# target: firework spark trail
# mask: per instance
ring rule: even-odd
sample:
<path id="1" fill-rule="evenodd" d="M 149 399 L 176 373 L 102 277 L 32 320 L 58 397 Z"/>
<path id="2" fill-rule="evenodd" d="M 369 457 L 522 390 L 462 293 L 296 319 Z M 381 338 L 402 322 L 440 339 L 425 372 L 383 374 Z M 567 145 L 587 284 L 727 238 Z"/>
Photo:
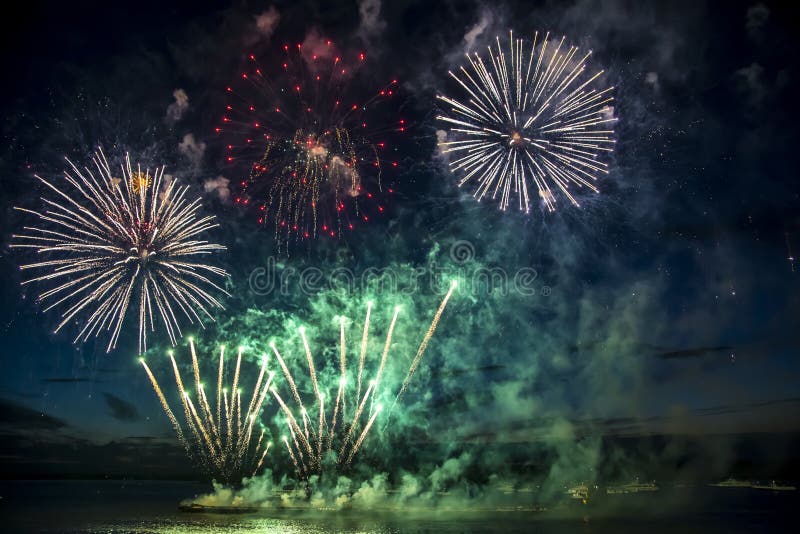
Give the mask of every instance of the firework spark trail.
<path id="1" fill-rule="evenodd" d="M 223 397 L 225 413 L 225 420 L 227 428 L 226 440 L 226 444 L 232 434 L 232 426 L 231 407 L 228 396 L 227 392 L 227 388 L 223 388 Z"/>
<path id="2" fill-rule="evenodd" d="M 460 175 L 459 187 L 468 182 L 476 182 L 474 195 L 479 201 L 487 195 L 499 200 L 500 209 L 505 210 L 510 205 L 512 192 L 516 193 L 519 210 L 530 210 L 529 184 L 535 186 L 547 210 L 554 211 L 556 202 L 554 190 L 559 190 L 574 206 L 580 206 L 573 188 L 586 188 L 598 193 L 595 183 L 598 175 L 608 174 L 608 164 L 599 160 L 614 151 L 613 110 L 613 87 L 599 89 L 593 86 L 604 71 L 585 77 L 590 52 L 580 57 L 577 46 L 562 50 L 565 38 L 551 46 L 549 32 L 539 43 L 537 31 L 528 55 L 524 52 L 524 41 L 511 35 L 507 52 L 497 37 L 496 48 L 488 47 L 488 66 L 479 54 L 467 55 L 468 66 L 448 74 L 466 94 L 463 101 L 438 94 L 437 99 L 448 107 L 447 113 L 436 117 L 449 126 L 454 140 L 440 142 L 441 152 L 454 154 L 450 169 Z"/>
<path id="3" fill-rule="evenodd" d="M 304 405 L 296 382 L 275 344 L 271 344 L 295 401 L 295 408 L 290 408 L 273 385 L 271 391 L 285 416 L 291 440 L 285 441 L 299 476 L 307 477 L 320 472 L 326 464 L 324 454 L 332 453 L 338 467 L 342 468 L 348 466 L 368 435 L 382 409 L 381 403 L 370 409 L 366 424 L 362 421 L 368 400 L 374 402 L 381 375 L 386 364 L 400 310 L 398 305 L 394 310 L 377 366 L 377 372 L 362 395 L 353 399 L 353 414 L 349 418 L 345 415 L 347 364 L 345 318 L 339 317 L 340 338 L 339 343 L 339 377 L 337 393 L 330 426 L 325 425 L 325 397 L 312 375 L 315 365 L 304 330 L 300 330 L 309 370 L 309 380 L 316 396 L 318 414 L 316 430 Z M 405 391 L 421 360 L 456 286 L 454 281 L 440 304 L 413 360 L 396 402 Z M 366 361 L 366 354 L 369 343 L 370 316 L 372 304 L 368 303 L 364 325 L 361 331 L 361 344 L 357 346 L 359 361 Z M 360 365 L 353 372 L 364 373 L 364 366 Z M 299 411 L 299 417 L 294 416 L 293 409 Z M 352 388 L 350 396 L 358 391 Z M 335 449 L 332 443 L 338 439 Z M 298 420 L 302 416 L 302 427 Z"/>
<path id="4" fill-rule="evenodd" d="M 271 342 L 270 346 L 275 354 L 280 366 L 289 385 L 294 398 L 300 409 L 305 410 L 296 385 L 295 381 L 284 360 L 280 353 L 278 351 L 275 344 Z"/>
<path id="5" fill-rule="evenodd" d="M 457 286 L 457 282 L 455 280 L 451 282 L 450 287 L 439 307 L 419 347 L 406 376 L 399 392 L 392 406 L 392 410 L 397 403 L 406 391 L 411 380 L 424 354 L 428 344 L 434 333 L 437 327 L 446 306 L 453 292 Z"/>
<path id="6" fill-rule="evenodd" d="M 260 469 L 271 443 L 262 451 L 264 429 L 260 435 L 257 442 L 253 447 L 253 428 L 259 416 L 274 376 L 274 371 L 268 371 L 266 383 L 262 385 L 264 375 L 266 371 L 266 358 L 262 361 L 261 371 L 252 395 L 244 422 L 242 420 L 242 400 L 240 391 L 227 395 L 222 378 L 217 381 L 223 393 L 217 392 L 219 417 L 215 418 L 208 400 L 206 389 L 200 381 L 200 371 L 194 346 L 190 339 L 191 365 L 198 393 L 197 407 L 185 389 L 177 363 L 172 351 L 168 352 L 178 392 L 183 404 L 187 423 L 192 431 L 193 440 L 189 441 L 177 425 L 176 431 L 192 459 L 197 461 L 216 480 L 225 483 L 236 483 L 245 475 L 249 476 Z M 143 359 L 140 360 L 167 415 L 175 427 L 177 423 L 155 378 Z M 224 350 L 220 349 L 220 363 L 218 376 L 224 376 Z M 234 381 L 237 385 L 243 350 L 240 349 Z M 224 415 L 219 404 L 224 404 Z"/>
<path id="7" fill-rule="evenodd" d="M 155 331 L 156 315 L 161 321 L 170 341 L 174 346 L 181 332 L 179 317 L 183 316 L 189 323 L 204 326 L 204 320 L 214 320 L 210 310 L 223 307 L 211 292 L 228 293 L 210 278 L 228 276 L 224 270 L 208 264 L 191 261 L 192 257 L 211 254 L 226 248 L 197 238 L 217 225 L 212 217 L 199 217 L 200 200 L 188 201 L 188 186 L 178 187 L 176 181 L 164 179 L 164 167 L 151 171 L 132 167 L 129 156 L 119 170 L 121 178 L 115 178 L 101 149 L 93 158 L 94 170 L 87 167 L 81 170 L 67 159 L 70 168 L 63 173 L 67 189 L 40 177 L 36 177 L 56 199 L 42 198 L 44 211 L 15 208 L 38 218 L 41 226 L 25 226 L 25 233 L 12 236 L 12 248 L 32 249 L 50 259 L 20 266 L 23 271 L 33 270 L 42 273 L 24 281 L 23 285 L 40 282 L 53 285 L 39 294 L 38 300 L 45 304 L 44 311 L 63 307 L 56 332 L 80 317 L 85 316 L 73 342 L 85 341 L 104 332 L 108 333 L 107 353 L 115 348 L 130 306 L 138 303 L 139 354 L 146 352 L 148 331 Z"/>
<path id="8" fill-rule="evenodd" d="M 370 314 L 373 303 L 372 301 L 368 301 L 361 342 L 361 347 L 359 360 L 358 371 L 356 395 L 356 399 L 360 398 L 362 379 L 363 368 L 366 355 L 369 333 Z"/>
<path id="9" fill-rule="evenodd" d="M 384 348 L 375 380 L 375 388 L 373 391 L 373 396 L 379 386 L 381 377 L 387 358 L 390 347 L 394 329 L 400 312 L 400 307 L 396 305 L 394 312 L 386 338 Z"/>
<path id="10" fill-rule="evenodd" d="M 189 450 L 189 445 L 185 438 L 181 427 L 169 406 L 165 397 L 156 379 L 147 365 L 144 359 L 140 357 L 140 362 L 149 378 L 156 394 L 176 433 L 180 441 L 187 451 Z"/>
<path id="11" fill-rule="evenodd" d="M 262 363 L 256 383 L 254 387 L 250 402 L 246 413 L 244 417 L 245 422 L 249 420 L 251 415 L 260 396 L 260 390 L 263 379 L 267 369 L 267 360 L 266 356 L 262 356 Z"/>
<path id="12" fill-rule="evenodd" d="M 184 413 L 187 423 L 191 430 L 196 442 L 200 442 L 201 437 L 197 428 L 192 419 L 190 409 L 187 401 L 188 397 L 185 395 L 185 391 L 178 367 L 172 351 L 167 351 L 172 364 L 175 379 L 182 405 L 184 409 Z"/>
<path id="13" fill-rule="evenodd" d="M 351 436 L 354 431 L 364 409 L 367 401 L 375 385 L 375 381 L 373 379 L 370 383 L 356 411 L 343 440 L 339 453 L 340 457 L 344 454 L 344 451 L 349 442 Z"/>
<path id="14" fill-rule="evenodd" d="M 309 370 L 309 374 L 312 384 L 315 396 L 317 399 L 321 399 L 321 393 L 320 393 L 313 359 L 308 341 L 305 334 L 305 328 L 301 326 L 299 330 L 303 343 Z M 319 408 L 319 418 L 321 423 L 323 417 L 322 406 L 322 401 L 318 402 Z M 308 431 L 306 431 L 307 436 L 308 438 Z M 321 436 L 317 437 L 321 440 Z"/>
<path id="15" fill-rule="evenodd" d="M 282 439 L 288 452 L 296 470 L 299 475 L 301 470 L 297 460 L 288 441 L 287 436 L 283 435 Z"/>
<path id="16" fill-rule="evenodd" d="M 323 429 L 325 421 L 324 412 L 324 395 L 320 393 L 318 396 L 319 403 L 319 419 L 317 437 L 317 456 L 321 458 L 322 456 Z"/>
<path id="17" fill-rule="evenodd" d="M 217 425 L 221 427 L 222 423 L 221 412 L 223 385 L 224 357 L 225 346 L 223 344 L 220 348 L 219 365 L 217 387 L 217 400 L 216 411 Z"/>
<path id="18" fill-rule="evenodd" d="M 219 448 L 222 446 L 220 437 L 216 427 L 207 397 L 205 393 L 205 389 L 201 383 L 199 398 L 200 396 L 202 411 L 205 418 L 205 423 L 208 427 L 209 432 L 212 437 Z"/>
<path id="19" fill-rule="evenodd" d="M 305 438 L 293 414 L 274 387 L 270 390 L 276 399 L 281 409 L 282 409 L 288 420 L 291 432 L 300 436 L 301 441 L 309 454 L 312 454 L 311 446 Z"/>
<path id="20" fill-rule="evenodd" d="M 260 411 L 269 390 L 270 390 L 272 381 L 274 377 L 274 372 L 269 370 L 267 381 L 258 395 L 258 399 L 251 411 L 250 409 L 249 418 L 250 422 L 249 425 L 247 438 L 240 444 L 240 454 L 246 454 L 247 448 L 250 442 L 250 436 L 256 420 L 256 416 Z M 259 447 L 259 444 L 256 445 L 256 451 Z M 254 392 L 254 397 L 255 395 L 257 392 Z M 262 438 L 263 436 L 263 430 L 262 432 Z"/>
<path id="21" fill-rule="evenodd" d="M 374 422 L 378 415 L 382 410 L 382 405 L 378 405 L 373 413 L 370 418 L 367 424 L 364 428 L 359 437 L 353 446 L 344 463 L 345 466 L 349 465 L 352 461 L 353 458 L 360 448 L 369 432 Z"/>
<path id="22" fill-rule="evenodd" d="M 190 349 L 193 373 L 197 395 L 200 402 L 200 411 L 205 421 L 205 425 L 208 425 L 208 431 L 210 435 L 214 437 L 221 448 L 221 442 L 218 438 L 215 426 L 213 423 L 213 417 L 207 399 L 203 390 L 203 386 L 200 379 L 199 365 L 192 336 L 188 340 Z"/>
<path id="23" fill-rule="evenodd" d="M 258 472 L 262 466 L 265 458 L 272 444 L 271 442 L 268 442 L 264 449 L 252 474 L 251 477 L 254 477 Z M 263 438 L 263 432 L 262 435 Z"/>
<path id="24" fill-rule="evenodd" d="M 305 457 L 298 441 L 297 436 L 292 428 L 290 426 L 290 432 L 299 460 L 303 473 L 308 473 L 309 471 L 308 467 L 305 461 Z"/>
<path id="25" fill-rule="evenodd" d="M 266 432 L 266 428 L 262 428 L 257 442 L 254 450 L 256 455 L 260 449 L 262 441 Z"/>
<path id="26" fill-rule="evenodd" d="M 346 382 L 346 347 L 345 324 L 345 318 L 340 316 L 340 376 L 334 410 L 332 419 L 331 428 L 329 434 L 328 450 L 331 450 L 332 446 L 332 440 L 335 432 L 337 421 L 337 416 L 340 410 L 340 406 L 342 399 Z"/>
<path id="27" fill-rule="evenodd" d="M 184 392 L 184 395 L 189 406 L 191 414 L 194 420 L 194 422 L 203 438 L 203 443 L 207 448 L 207 452 L 214 465 L 219 466 L 220 457 L 216 450 L 209 434 L 205 426 L 199 416 L 190 397 L 188 392 Z"/>

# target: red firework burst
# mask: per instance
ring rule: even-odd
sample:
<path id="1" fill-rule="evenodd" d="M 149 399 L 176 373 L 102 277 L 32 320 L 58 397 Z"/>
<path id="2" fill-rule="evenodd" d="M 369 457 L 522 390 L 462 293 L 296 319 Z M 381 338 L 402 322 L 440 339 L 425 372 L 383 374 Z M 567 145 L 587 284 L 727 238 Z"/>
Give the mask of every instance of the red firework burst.
<path id="1" fill-rule="evenodd" d="M 385 211 L 389 196 L 394 190 L 394 177 L 399 166 L 396 156 L 396 136 L 406 131 L 406 120 L 391 113 L 397 98 L 397 80 L 390 80 L 377 89 L 361 82 L 367 58 L 364 52 L 345 56 L 328 40 L 303 45 L 283 45 L 281 57 L 263 64 L 253 54 L 249 55 L 236 83 L 226 88 L 227 101 L 221 124 L 215 130 L 225 142 L 226 163 L 239 188 L 234 197 L 235 203 L 255 209 L 259 224 L 273 227 L 279 247 L 286 248 L 292 243 L 322 236 L 336 238 L 365 224 Z"/>

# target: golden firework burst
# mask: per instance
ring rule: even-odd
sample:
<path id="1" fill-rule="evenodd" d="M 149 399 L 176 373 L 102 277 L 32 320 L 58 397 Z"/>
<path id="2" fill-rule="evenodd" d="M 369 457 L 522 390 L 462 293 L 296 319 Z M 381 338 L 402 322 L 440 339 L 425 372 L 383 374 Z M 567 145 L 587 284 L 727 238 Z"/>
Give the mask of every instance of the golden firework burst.
<path id="1" fill-rule="evenodd" d="M 151 177 L 149 174 L 141 172 L 133 172 L 131 178 L 131 187 L 133 192 L 137 194 L 141 192 L 139 191 L 145 190 L 151 185 L 152 181 Z"/>

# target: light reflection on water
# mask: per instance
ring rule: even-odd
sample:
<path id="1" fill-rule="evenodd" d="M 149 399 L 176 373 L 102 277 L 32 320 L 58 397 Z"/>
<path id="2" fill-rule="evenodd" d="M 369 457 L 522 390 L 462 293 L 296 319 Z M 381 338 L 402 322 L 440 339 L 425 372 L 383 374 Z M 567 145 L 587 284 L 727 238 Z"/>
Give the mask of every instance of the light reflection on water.
<path id="1" fill-rule="evenodd" d="M 98 481 L 14 481 L 0 483 L 0 533 L 157 533 L 162 534 L 283 532 L 308 534 L 324 532 L 363 533 L 474 533 L 483 532 L 551 534 L 616 534 L 632 532 L 649 534 L 682 533 L 709 534 L 747 532 L 784 532 L 787 518 L 793 518 L 795 510 L 800 509 L 797 492 L 779 495 L 774 492 L 751 493 L 703 487 L 694 495 L 680 494 L 692 498 L 678 506 L 667 506 L 667 501 L 674 499 L 667 490 L 624 500 L 629 505 L 638 500 L 638 507 L 603 514 L 599 508 L 569 506 L 559 513 L 553 509 L 543 512 L 488 512 L 467 508 L 461 511 L 411 510 L 310 511 L 266 509 L 245 514 L 189 513 L 179 511 L 176 506 L 181 500 L 210 490 L 205 486 L 191 483 Z"/>

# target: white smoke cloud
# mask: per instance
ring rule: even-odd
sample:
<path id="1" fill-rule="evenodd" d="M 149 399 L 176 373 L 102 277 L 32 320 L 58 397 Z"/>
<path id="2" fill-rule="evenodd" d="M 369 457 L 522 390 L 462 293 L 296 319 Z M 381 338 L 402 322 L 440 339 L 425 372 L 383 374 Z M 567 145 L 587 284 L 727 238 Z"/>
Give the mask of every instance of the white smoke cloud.
<path id="1" fill-rule="evenodd" d="M 272 36 L 280 20 L 280 14 L 275 6 L 270 6 L 267 10 L 258 15 L 255 16 L 255 23 L 257 31 L 263 38 L 268 39 Z"/>
<path id="2" fill-rule="evenodd" d="M 206 193 L 216 193 L 221 201 L 226 202 L 229 200 L 230 196 L 229 180 L 223 176 L 216 177 L 218 178 L 206 180 L 203 185 Z"/>
<path id="3" fill-rule="evenodd" d="M 368 37 L 376 35 L 385 29 L 387 23 L 380 17 L 381 7 L 381 0 L 360 0 L 359 4 L 360 26 L 358 32 L 363 38 L 367 39 Z"/>
<path id="4" fill-rule="evenodd" d="M 196 170 L 201 166 L 205 151 L 206 145 L 204 142 L 196 140 L 193 134 L 189 133 L 184 136 L 182 141 L 178 144 L 179 152 L 187 158 L 191 163 L 194 170 Z"/>
<path id="5" fill-rule="evenodd" d="M 768 89 L 764 79 L 764 68 L 759 64 L 755 62 L 736 71 L 736 73 L 740 90 L 746 95 L 750 103 L 754 107 L 759 107 L 764 101 L 768 93 Z"/>
<path id="6" fill-rule="evenodd" d="M 645 77 L 645 83 L 651 86 L 654 90 L 658 91 L 660 87 L 658 74 L 655 72 L 648 72 Z"/>
<path id="7" fill-rule="evenodd" d="M 319 29 L 312 28 L 306 36 L 302 44 L 302 56 L 309 66 L 313 67 L 315 58 L 326 58 L 333 57 L 335 51 L 331 41 L 320 33 Z"/>
<path id="8" fill-rule="evenodd" d="M 753 40 L 759 40 L 762 35 L 762 30 L 769 18 L 770 11 L 763 3 L 759 3 L 747 9 L 745 26 L 748 34 Z"/>
<path id="9" fill-rule="evenodd" d="M 436 134 L 437 143 L 435 149 L 435 156 L 446 157 L 442 149 L 442 143 L 446 142 L 448 138 L 447 130 L 437 129 Z"/>
<path id="10" fill-rule="evenodd" d="M 169 123 L 173 124 L 181 119 L 189 107 L 189 99 L 187 94 L 183 89 L 179 88 L 173 91 L 174 102 L 167 106 L 166 119 Z"/>
<path id="11" fill-rule="evenodd" d="M 479 21 L 468 30 L 464 36 L 465 51 L 468 52 L 473 49 L 476 41 L 489 27 L 492 23 L 494 19 L 491 11 L 487 10 L 483 10 L 480 15 Z"/>

